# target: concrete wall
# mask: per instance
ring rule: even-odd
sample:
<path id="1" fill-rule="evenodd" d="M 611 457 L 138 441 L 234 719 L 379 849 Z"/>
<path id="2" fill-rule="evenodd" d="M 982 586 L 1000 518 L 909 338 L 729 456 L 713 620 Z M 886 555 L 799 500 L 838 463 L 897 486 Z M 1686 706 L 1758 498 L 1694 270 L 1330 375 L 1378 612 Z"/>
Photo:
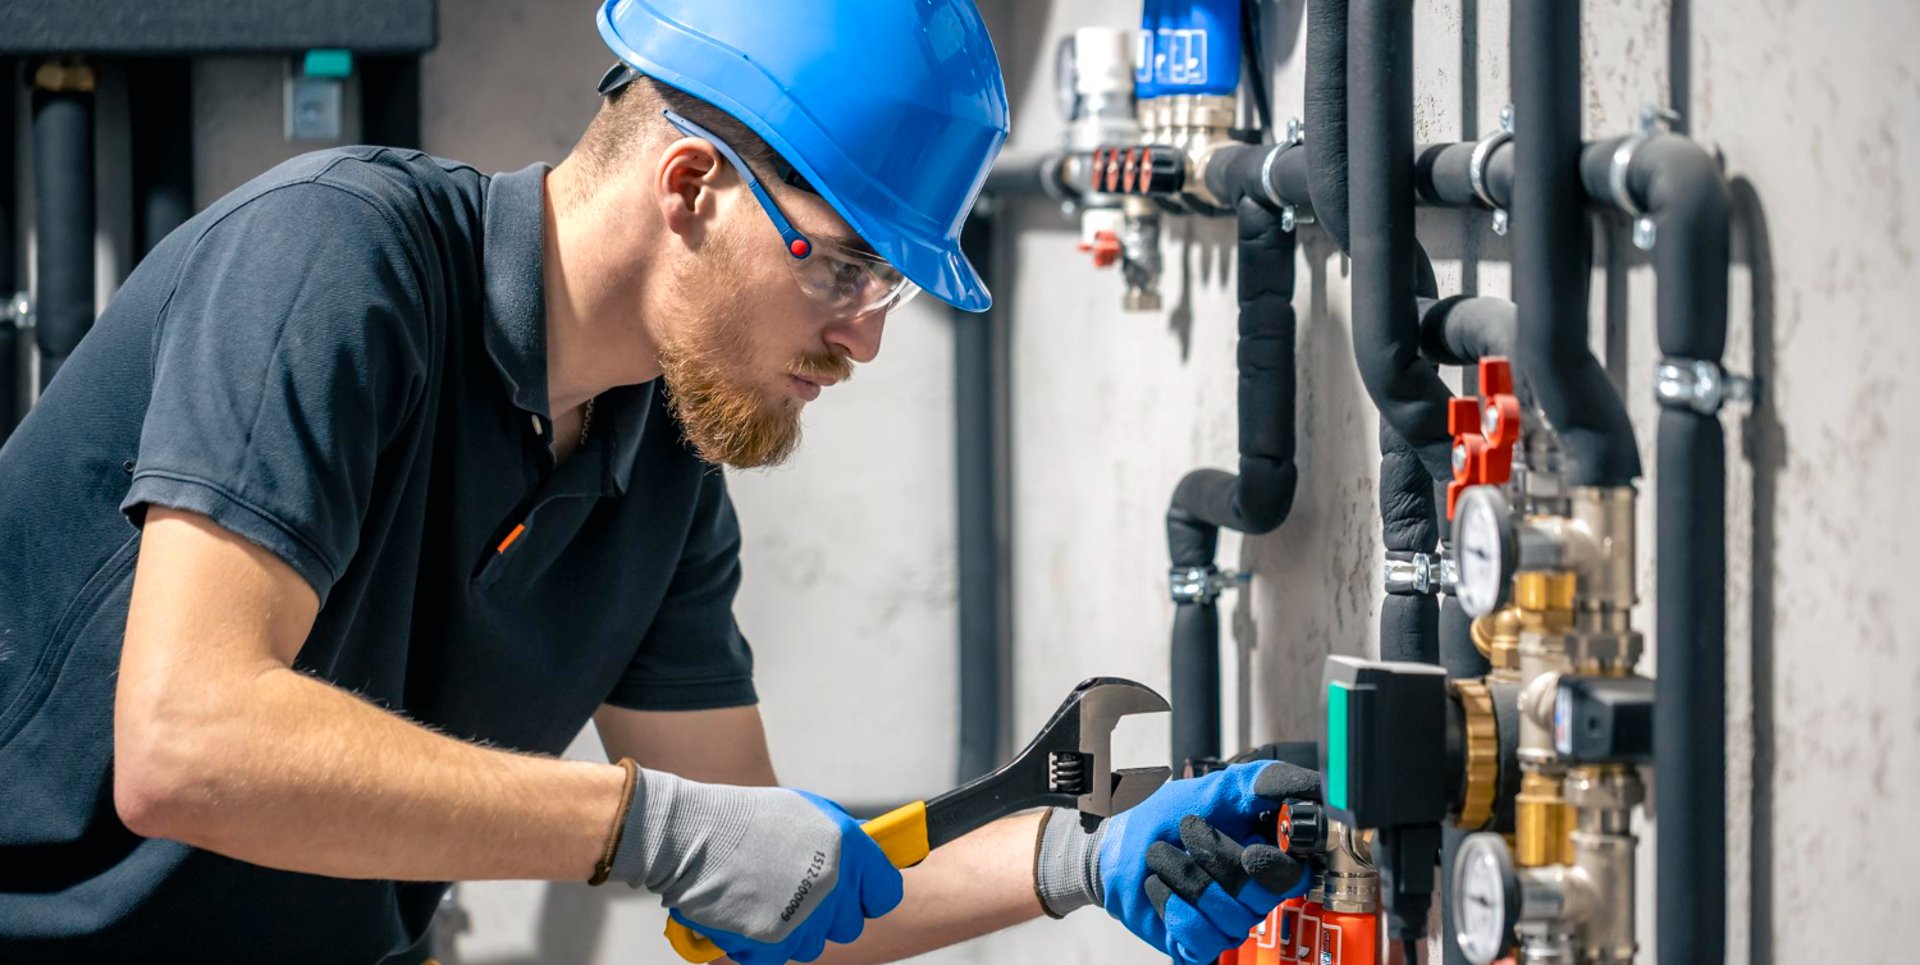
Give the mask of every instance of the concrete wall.
<path id="1" fill-rule="evenodd" d="M 1920 239 L 1920 8 L 1889 2 L 1590 0 L 1585 49 L 1588 135 L 1622 132 L 1643 102 L 1674 100 L 1699 138 L 1718 147 L 1743 199 L 1730 363 L 1767 379 L 1767 403 L 1728 417 L 1730 471 L 1730 960 L 1796 962 L 1841 957 L 1888 962 L 1920 940 L 1920 891 L 1902 876 L 1920 854 L 1901 821 L 1920 806 L 1920 622 L 1900 552 L 1920 457 L 1903 417 L 1920 408 L 1920 333 L 1906 319 L 1920 295 L 1914 262 Z M 1231 227 L 1221 222 L 1175 222 L 1167 231 L 1167 312 L 1123 316 L 1117 276 L 1095 272 L 1075 250 L 1071 226 L 1046 204 L 1014 210 L 1019 270 L 999 294 L 1013 309 L 1016 735 L 1038 726 L 1072 682 L 1096 672 L 1167 683 L 1164 505 L 1175 480 L 1194 465 L 1232 466 L 1235 447 Z M 953 602 L 949 320 L 925 300 L 893 321 L 884 360 L 810 409 L 808 447 L 789 469 L 734 479 L 748 545 L 740 617 L 756 646 L 771 737 L 784 780 L 847 799 L 878 800 L 942 788 L 953 771 Z M 1300 255 L 1300 490 L 1288 524 L 1264 539 L 1223 541 L 1221 562 L 1254 572 L 1252 588 L 1231 600 L 1226 744 L 1311 735 L 1321 657 L 1372 650 L 1379 588 L 1375 418 L 1352 361 L 1344 259 L 1309 228 Z M 426 147 L 494 170 L 561 157 L 594 108 L 590 88 L 605 62 L 586 1 L 464 0 L 442 12 L 442 44 L 423 67 Z M 491 883 L 461 889 L 475 923 L 457 947 L 465 962 L 667 962 L 652 900 L 566 885 Z M 1417 0 L 1417 111 L 1420 140 L 1472 138 L 1490 128 L 1506 95 L 1506 3 L 1501 0 Z M 206 201 L 295 149 L 279 141 L 279 60 L 204 61 L 196 70 L 199 196 Z M 985 0 L 1015 101 L 1014 149 L 1046 149 L 1059 137 L 1051 99 L 1051 44 L 1075 25 L 1131 26 L 1137 6 L 1080 0 Z M 1644 448 L 1651 445 L 1651 278 L 1641 258 L 1622 258 L 1619 273 L 1595 275 L 1595 342 L 1624 378 Z M 926 957 L 931 963 L 1159 961 L 1094 911 Z M 1478 216 L 1423 213 L 1420 236 L 1439 257 L 1443 290 L 1506 294 L 1505 247 Z M 1304 9 L 1301 0 L 1263 0 L 1277 116 L 1299 113 Z M 103 187 L 103 255 L 124 253 L 124 198 Z M 1120 752 L 1145 761 L 1164 755 L 1164 725 L 1122 732 Z M 1616 231 L 1598 250 L 1623 251 Z"/>

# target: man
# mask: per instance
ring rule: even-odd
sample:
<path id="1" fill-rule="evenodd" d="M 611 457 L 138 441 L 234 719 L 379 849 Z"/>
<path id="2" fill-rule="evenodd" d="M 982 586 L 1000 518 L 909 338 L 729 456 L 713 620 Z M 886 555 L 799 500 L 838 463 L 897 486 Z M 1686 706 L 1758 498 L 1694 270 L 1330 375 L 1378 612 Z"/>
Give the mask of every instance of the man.
<path id="1" fill-rule="evenodd" d="M 0 458 L 0 750 L 0 960 L 376 962 L 417 943 L 450 879 L 620 880 L 650 890 L 745 965 L 814 959 L 835 942 L 834 962 L 887 960 L 1095 902 L 1181 961 L 1210 961 L 1301 881 L 1300 868 L 1256 838 L 1255 815 L 1313 787 L 1312 774 L 1272 763 L 1169 784 L 1144 804 L 1090 832 L 1069 814 L 1017 816 L 953 844 L 902 878 L 853 820 L 827 801 L 774 786 L 744 643 L 731 617 L 740 536 L 716 464 L 768 466 L 794 449 L 801 406 L 877 355 L 885 314 L 921 287 L 962 308 L 983 309 L 989 296 L 958 250 L 957 231 L 1005 135 L 1006 100 L 997 62 L 971 0 L 842 0 L 829 6 L 728 0 L 611 0 L 600 28 L 622 63 L 603 83 L 604 108 L 564 163 L 492 177 L 414 152 L 356 147 L 297 158 L 242 187 L 175 232 L 140 265 Z M 590 718 L 618 766 L 553 759 Z"/>

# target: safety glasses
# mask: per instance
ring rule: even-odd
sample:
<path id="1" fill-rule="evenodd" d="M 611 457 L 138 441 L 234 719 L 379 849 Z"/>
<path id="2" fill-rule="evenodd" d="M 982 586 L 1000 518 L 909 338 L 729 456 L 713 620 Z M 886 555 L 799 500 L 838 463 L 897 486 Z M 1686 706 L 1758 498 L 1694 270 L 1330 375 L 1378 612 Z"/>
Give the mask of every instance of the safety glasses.
<path id="1" fill-rule="evenodd" d="M 881 311 L 890 311 L 912 299 L 921 289 L 877 255 L 829 242 L 817 243 L 796 229 L 771 198 L 764 185 L 729 144 L 701 126 L 669 109 L 662 112 L 667 122 L 684 135 L 708 140 L 735 168 L 780 235 L 788 255 L 787 264 L 800 289 L 836 318 L 850 319 Z"/>

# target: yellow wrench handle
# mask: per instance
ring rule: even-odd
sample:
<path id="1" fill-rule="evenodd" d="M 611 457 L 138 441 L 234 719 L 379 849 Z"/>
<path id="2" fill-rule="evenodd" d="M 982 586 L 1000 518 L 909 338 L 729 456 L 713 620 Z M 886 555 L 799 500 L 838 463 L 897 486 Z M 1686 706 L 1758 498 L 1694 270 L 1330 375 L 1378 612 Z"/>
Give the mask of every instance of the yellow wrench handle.
<path id="1" fill-rule="evenodd" d="M 927 857 L 931 850 L 928 832 L 926 801 L 916 801 L 863 823 L 861 829 L 878 844 L 894 867 L 903 869 L 918 864 Z M 672 947 L 686 962 L 697 963 L 713 962 L 725 954 L 714 942 L 677 921 L 669 920 L 664 934 Z"/>

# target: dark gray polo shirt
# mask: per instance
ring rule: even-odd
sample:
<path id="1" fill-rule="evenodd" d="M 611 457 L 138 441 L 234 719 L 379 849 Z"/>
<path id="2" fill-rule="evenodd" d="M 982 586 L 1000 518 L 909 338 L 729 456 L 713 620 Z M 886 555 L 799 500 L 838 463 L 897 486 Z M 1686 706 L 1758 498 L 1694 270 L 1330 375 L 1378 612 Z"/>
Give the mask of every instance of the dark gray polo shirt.
<path id="1" fill-rule="evenodd" d="M 423 934 L 444 885 L 344 880 L 266 869 L 171 841 L 136 837 L 117 820 L 111 796 L 113 687 L 146 505 L 192 509 L 276 554 L 312 585 L 323 603 L 295 667 L 450 735 L 532 752 L 559 753 L 602 703 L 658 711 L 752 704 L 751 653 L 732 619 L 740 537 L 721 474 L 686 447 L 656 383 L 616 389 L 599 398 L 588 443 L 558 469 L 550 458 L 542 262 L 543 166 L 493 177 L 415 152 L 359 147 L 310 154 L 274 168 L 190 220 L 142 262 L 0 455 L 0 961 L 377 961 Z"/>

